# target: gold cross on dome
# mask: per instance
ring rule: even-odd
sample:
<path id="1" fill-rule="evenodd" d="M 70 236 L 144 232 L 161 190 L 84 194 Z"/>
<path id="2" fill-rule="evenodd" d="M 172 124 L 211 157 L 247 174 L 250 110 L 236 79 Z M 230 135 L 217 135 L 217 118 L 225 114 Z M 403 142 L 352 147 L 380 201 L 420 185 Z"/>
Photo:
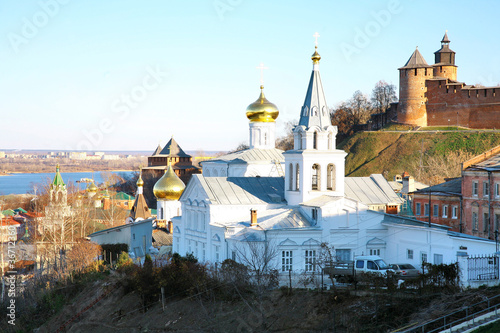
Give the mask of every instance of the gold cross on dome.
<path id="1" fill-rule="evenodd" d="M 262 86 L 264 82 L 263 75 L 263 71 L 266 69 L 268 69 L 268 67 L 265 67 L 263 63 L 259 63 L 261 64 L 257 67 L 255 68 L 260 69 L 261 75 L 260 82 Z"/>
<path id="2" fill-rule="evenodd" d="M 318 46 L 318 39 L 320 36 L 318 32 L 317 32 L 312 36 L 315 37 L 315 45 Z"/>

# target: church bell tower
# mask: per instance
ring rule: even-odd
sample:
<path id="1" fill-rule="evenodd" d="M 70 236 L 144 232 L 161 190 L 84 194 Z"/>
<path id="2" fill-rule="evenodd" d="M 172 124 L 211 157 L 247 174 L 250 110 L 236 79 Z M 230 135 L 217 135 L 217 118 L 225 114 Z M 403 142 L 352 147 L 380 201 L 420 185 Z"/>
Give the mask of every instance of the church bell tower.
<path id="1" fill-rule="evenodd" d="M 304 103 L 300 112 L 300 120 L 294 131 L 294 149 L 284 153 L 285 159 L 285 197 L 289 205 L 296 205 L 323 195 L 336 196 L 344 196 L 344 181 L 345 159 L 346 153 L 335 148 L 337 130 L 336 126 L 332 126 L 330 114 L 325 98 L 319 71 L 319 62 L 321 58 L 317 50 L 317 41 L 315 51 L 312 56 L 313 68 Z M 316 33 L 315 37 L 320 37 Z"/>

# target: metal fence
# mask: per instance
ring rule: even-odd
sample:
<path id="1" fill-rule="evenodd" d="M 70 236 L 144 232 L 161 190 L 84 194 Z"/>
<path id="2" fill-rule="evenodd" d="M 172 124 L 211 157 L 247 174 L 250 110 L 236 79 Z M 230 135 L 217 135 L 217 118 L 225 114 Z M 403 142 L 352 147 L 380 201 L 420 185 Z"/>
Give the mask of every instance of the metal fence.
<path id="1" fill-rule="evenodd" d="M 477 257 L 471 257 L 467 259 L 468 263 L 468 280 L 494 280 L 499 279 L 499 258 L 496 256 L 479 256 Z"/>

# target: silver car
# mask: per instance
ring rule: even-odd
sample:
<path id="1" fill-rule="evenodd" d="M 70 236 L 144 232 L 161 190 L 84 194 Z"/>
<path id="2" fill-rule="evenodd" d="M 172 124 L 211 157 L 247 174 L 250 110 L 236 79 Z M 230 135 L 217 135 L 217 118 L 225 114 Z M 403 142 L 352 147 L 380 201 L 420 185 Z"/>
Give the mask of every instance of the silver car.
<path id="1" fill-rule="evenodd" d="M 395 271 L 396 276 L 400 279 L 406 280 L 407 279 L 412 279 L 416 278 L 421 274 L 420 270 L 416 269 L 413 265 L 405 263 L 400 263 L 402 264 L 391 264 L 390 263 L 389 268 Z"/>

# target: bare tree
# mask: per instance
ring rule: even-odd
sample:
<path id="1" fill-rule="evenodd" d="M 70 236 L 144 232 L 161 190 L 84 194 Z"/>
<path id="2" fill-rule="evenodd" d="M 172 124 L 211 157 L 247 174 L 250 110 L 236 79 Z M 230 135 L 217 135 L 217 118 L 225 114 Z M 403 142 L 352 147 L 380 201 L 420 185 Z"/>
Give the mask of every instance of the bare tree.
<path id="1" fill-rule="evenodd" d="M 397 101 L 396 92 L 396 88 L 395 86 L 384 81 L 380 79 L 376 84 L 372 91 L 371 100 L 372 107 L 376 110 L 377 113 L 381 113 L 386 111 L 390 106 L 390 104 Z"/>
<path id="2" fill-rule="evenodd" d="M 366 95 L 361 92 L 362 91 L 356 90 L 351 99 L 347 103 L 349 107 L 350 111 L 355 118 L 358 124 L 366 123 L 369 119 L 373 109 L 371 104 Z"/>
<path id="3" fill-rule="evenodd" d="M 278 255 L 278 250 L 273 241 L 267 239 L 263 240 L 259 240 L 250 236 L 246 236 L 246 240 L 240 244 L 235 246 L 238 261 L 248 267 L 248 269 L 254 274 L 257 286 L 267 286 L 272 285 L 277 281 L 274 281 L 275 277 L 274 275 L 276 268 L 273 264 L 273 262 Z"/>
<path id="4" fill-rule="evenodd" d="M 288 121 L 284 124 L 285 128 L 285 135 L 278 138 L 276 142 L 276 148 L 286 151 L 288 150 L 292 150 L 294 147 L 294 142 L 293 129 L 298 125 L 297 121 Z"/>

